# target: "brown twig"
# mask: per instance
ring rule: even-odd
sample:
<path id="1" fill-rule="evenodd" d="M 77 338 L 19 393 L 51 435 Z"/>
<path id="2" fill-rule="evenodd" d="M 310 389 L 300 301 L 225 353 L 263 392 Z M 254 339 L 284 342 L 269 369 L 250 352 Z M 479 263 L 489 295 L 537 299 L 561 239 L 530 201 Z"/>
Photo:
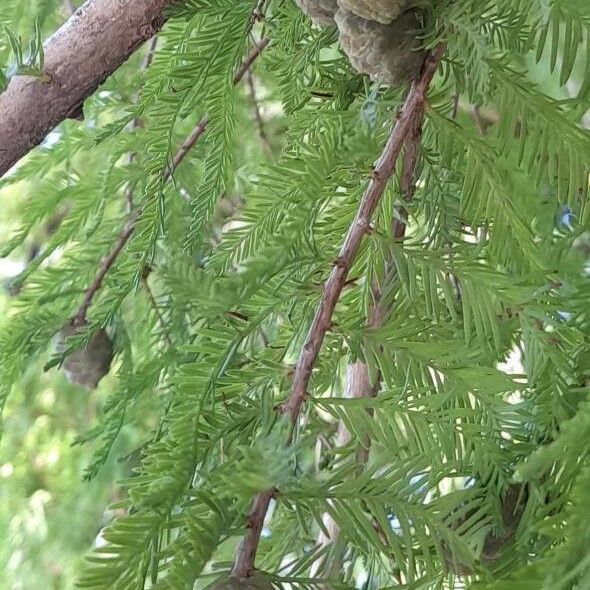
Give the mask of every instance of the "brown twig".
<path id="1" fill-rule="evenodd" d="M 257 128 L 260 141 L 264 150 L 268 155 L 272 155 L 272 149 L 264 128 L 264 122 L 261 113 L 259 104 L 257 99 L 255 86 L 253 76 L 251 71 L 248 71 L 246 76 L 249 89 L 249 93 L 253 117 L 255 123 Z"/>
<path id="2" fill-rule="evenodd" d="M 426 92 L 442 56 L 444 49 L 442 44 L 427 56 L 421 78 L 413 82 L 384 149 L 374 169 L 372 178 L 362 197 L 357 213 L 350 227 L 329 277 L 325 284 L 322 296 L 310 328 L 296 367 L 290 394 L 287 399 L 280 407 L 280 413 L 288 415 L 293 425 L 299 415 L 299 411 L 307 392 L 307 388 L 318 353 L 326 333 L 330 326 L 331 320 L 337 301 L 364 235 L 370 229 L 370 220 L 393 173 L 397 160 L 405 141 L 415 128 L 416 118 L 422 116 L 426 99 Z"/>
<path id="3" fill-rule="evenodd" d="M 82 302 L 71 320 L 73 325 L 81 325 L 85 323 L 86 315 L 95 295 L 101 288 L 104 278 L 111 268 L 135 229 L 136 215 L 132 215 L 125 224 L 115 243 L 106 257 L 104 257 L 100 263 L 98 272 L 93 281 L 86 291 Z"/>
<path id="4" fill-rule="evenodd" d="M 461 300 L 461 292 L 458 280 L 454 273 L 446 273 L 447 277 L 451 283 L 456 298 L 459 303 Z M 459 94 L 455 94 L 453 97 L 453 106 L 451 114 L 451 117 L 454 121 L 457 117 L 460 104 L 459 99 Z M 450 243 L 448 244 L 450 257 L 452 258 L 452 244 Z"/>
<path id="5" fill-rule="evenodd" d="M 104 278 L 113 265 L 129 239 L 135 230 L 135 224 L 140 214 L 136 211 L 131 213 L 109 253 L 104 257 L 99 266 L 99 270 L 94 280 L 86 290 L 83 300 L 77 311 L 72 317 L 72 323 L 80 324 L 85 322 L 87 312 L 95 296 L 101 288 Z M 164 172 L 164 180 L 168 179 L 206 129 L 207 117 L 201 119 L 182 143 L 172 160 L 171 164 Z M 234 76 L 234 84 L 238 83 L 261 52 L 269 43 L 269 39 L 264 38 L 252 49 L 239 68 Z"/>
<path id="6" fill-rule="evenodd" d="M 384 149 L 373 171 L 373 176 L 363 195 L 356 215 L 348 231 L 336 262 L 324 286 L 322 296 L 298 359 L 289 396 L 278 408 L 279 413 L 288 416 L 293 429 L 298 418 L 301 406 L 307 394 L 307 388 L 322 342 L 331 323 L 332 314 L 364 235 L 369 229 L 372 216 L 394 171 L 398 157 L 406 141 L 416 128 L 416 119 L 421 120 L 424 112 L 427 90 L 444 52 L 445 46 L 441 44 L 427 56 L 420 78 L 413 82 Z M 276 490 L 264 490 L 256 495 L 253 501 L 251 515 L 254 511 L 260 520 L 255 526 L 250 515 L 248 522 L 248 529 L 237 549 L 231 575 L 238 578 L 244 578 L 253 574 L 256 553 L 260 537 L 259 533 L 271 499 L 275 494 Z"/>
<path id="7" fill-rule="evenodd" d="M 171 166 L 166 170 L 164 175 L 167 180 L 174 170 L 180 163 L 185 156 L 204 132 L 208 124 L 208 117 L 205 115 L 200 119 L 191 132 L 186 138 L 172 160 Z M 255 44 L 250 52 L 236 72 L 233 79 L 233 84 L 238 84 L 242 79 L 253 63 L 270 41 L 270 39 L 265 37 Z"/>
<path id="8" fill-rule="evenodd" d="M 168 329 L 166 322 L 159 308 L 158 304 L 151 288 L 148 282 L 147 277 L 147 273 L 144 273 L 141 278 L 141 281 L 145 291 L 149 302 L 160 324 L 165 340 L 169 347 L 172 347 L 173 344 Z"/>
<path id="9" fill-rule="evenodd" d="M 250 21 L 247 29 L 247 33 L 249 36 L 256 22 L 262 21 L 264 17 L 263 7 L 267 0 L 258 0 L 256 5 L 251 14 Z"/>
<path id="10" fill-rule="evenodd" d="M 204 132 L 208 123 L 208 119 L 205 115 L 195 126 L 182 143 L 180 147 L 174 156 L 171 165 L 164 171 L 164 179 L 169 179 L 173 172 L 192 148 L 197 141 Z"/>
<path id="11" fill-rule="evenodd" d="M 269 44 L 270 40 L 268 37 L 264 37 L 256 43 L 250 52 L 236 72 L 233 79 L 234 84 L 236 84 L 241 81 L 241 80 L 245 74 L 250 68 L 252 64 L 267 45 Z"/>
<path id="12" fill-rule="evenodd" d="M 422 114 L 417 114 L 413 128 L 405 143 L 400 176 L 400 192 L 404 203 L 409 203 L 413 198 L 416 186 L 415 179 L 421 132 Z M 381 381 L 380 372 L 374 379 L 374 383 L 371 383 L 368 366 L 365 362 L 358 360 L 348 364 L 346 373 L 344 398 L 355 399 L 373 397 L 377 394 Z M 376 329 L 382 326 L 388 313 L 391 309 L 391 303 L 382 300 L 382 289 L 375 279 L 370 287 L 372 300 L 369 310 L 366 325 L 368 329 Z M 322 549 L 335 542 L 340 532 L 339 526 L 330 513 L 326 512 L 322 517 L 325 531 L 321 529 L 316 542 L 318 547 Z M 402 205 L 395 208 L 392 223 L 392 237 L 397 241 L 404 240 L 407 224 L 407 209 Z M 363 471 L 368 461 L 370 445 L 370 439 L 362 441 L 357 451 L 356 461 L 359 474 Z M 343 421 L 339 421 L 335 446 L 341 448 L 347 445 L 352 439 L 352 435 Z M 391 253 L 384 262 L 384 274 L 386 278 L 395 269 L 395 262 Z M 310 573 L 314 577 L 323 565 L 327 554 L 321 550 L 322 557 L 313 562 Z M 387 547 L 387 537 L 379 522 L 373 518 L 372 525 L 377 532 L 383 545 Z"/>
<path id="13" fill-rule="evenodd" d="M 253 572 L 253 566 L 258 545 L 264 521 L 271 500 L 277 491 L 271 488 L 257 494 L 254 500 L 250 511 L 247 517 L 247 530 L 237 547 L 235 560 L 232 568 L 231 575 L 235 577 L 242 578 L 250 576 Z"/>

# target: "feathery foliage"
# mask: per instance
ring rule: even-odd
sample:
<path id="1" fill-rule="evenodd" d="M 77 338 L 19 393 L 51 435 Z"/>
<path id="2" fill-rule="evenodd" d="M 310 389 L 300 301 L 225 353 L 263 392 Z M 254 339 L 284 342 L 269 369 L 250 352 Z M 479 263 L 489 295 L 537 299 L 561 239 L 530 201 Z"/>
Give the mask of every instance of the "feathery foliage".
<path id="1" fill-rule="evenodd" d="M 336 30 L 315 28 L 292 0 L 187 0 L 174 6 L 161 33 L 114 74 L 84 105 L 84 122 L 66 120 L 0 182 L 2 260 L 15 263 L 0 305 L 0 405 L 4 410 L 0 473 L 10 499 L 0 510 L 0 530 L 10 539 L 0 552 L 7 588 L 39 588 L 54 561 L 52 587 L 96 589 L 201 589 L 229 570 L 236 544 L 252 524 L 247 515 L 255 494 L 274 489 L 255 560 L 279 588 L 530 589 L 590 588 L 590 539 L 585 521 L 590 467 L 588 224 L 590 136 L 583 123 L 590 96 L 590 6 L 586 0 L 485 0 L 425 1 L 424 47 L 446 42 L 446 52 L 429 92 L 410 201 L 399 164 L 364 238 L 334 312 L 293 434 L 276 410 L 289 394 L 295 365 L 327 279 L 407 89 L 378 87 L 353 71 L 338 46 Z M 67 384 L 59 368 L 65 357 L 54 346 L 54 335 L 76 315 L 93 285 L 82 333 L 68 343 L 78 347 L 104 327 L 115 346 L 110 373 L 91 394 Z M 13 33 L 0 37 L 0 71 L 25 74 L 15 57 L 15 40 L 49 36 L 67 16 L 62 2 L 0 0 L 0 21 Z M 348 374 L 355 361 L 365 364 L 375 395 L 350 396 Z M 263 48 L 240 81 L 234 77 L 255 46 Z M 35 517 L 48 526 L 44 544 L 30 532 Z M 54 459 L 37 462 L 31 445 L 51 448 Z M 384 317 L 371 325 L 377 307 Z"/>

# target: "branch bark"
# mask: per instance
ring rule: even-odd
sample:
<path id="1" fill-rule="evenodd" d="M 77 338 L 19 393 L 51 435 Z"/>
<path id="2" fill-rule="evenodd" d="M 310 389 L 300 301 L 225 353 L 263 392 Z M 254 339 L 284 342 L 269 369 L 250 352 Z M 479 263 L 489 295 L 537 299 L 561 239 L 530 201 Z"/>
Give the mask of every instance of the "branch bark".
<path id="1" fill-rule="evenodd" d="M 324 286 L 321 298 L 297 363 L 289 396 L 277 409 L 278 413 L 288 416 L 293 429 L 299 416 L 300 409 L 307 394 L 307 389 L 316 360 L 325 335 L 330 326 L 333 312 L 365 233 L 369 231 L 371 218 L 395 169 L 398 157 L 408 137 L 413 137 L 424 112 L 427 91 L 445 50 L 445 44 L 440 44 L 427 55 L 420 78 L 413 82 L 383 151 L 374 168 L 372 178 L 363 194 L 357 213 L 347 233 L 338 257 Z M 243 578 L 250 577 L 255 570 L 254 565 L 262 524 L 270 503 L 277 491 L 266 489 L 254 496 L 246 533 L 237 548 L 231 573 L 232 577 Z M 253 522 L 252 513 L 259 515 L 260 522 Z"/>
<path id="2" fill-rule="evenodd" d="M 51 80 L 46 82 L 27 76 L 17 76 L 12 78 L 6 90 L 0 94 L 0 177 L 4 175 L 17 161 L 42 141 L 51 130 L 71 114 L 79 110 L 84 100 L 142 44 L 159 30 L 165 21 L 164 11 L 175 0 L 88 0 L 44 44 L 45 60 L 44 70 Z"/>

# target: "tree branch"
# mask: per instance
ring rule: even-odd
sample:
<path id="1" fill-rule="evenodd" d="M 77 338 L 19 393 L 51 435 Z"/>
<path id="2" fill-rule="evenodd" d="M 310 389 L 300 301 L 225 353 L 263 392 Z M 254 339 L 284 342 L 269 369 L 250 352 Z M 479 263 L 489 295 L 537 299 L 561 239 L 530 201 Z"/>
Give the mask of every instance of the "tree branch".
<path id="1" fill-rule="evenodd" d="M 11 79 L 7 88 L 0 96 L 0 177 L 4 175 L 16 162 L 44 139 L 48 132 L 80 107 L 85 99 L 145 41 L 153 36 L 165 22 L 164 11 L 174 0 L 87 0 L 47 41 L 44 46 L 45 61 L 44 70 L 51 80 L 47 82 L 27 76 L 16 76 Z"/>
<path id="2" fill-rule="evenodd" d="M 235 85 L 236 84 L 241 81 L 241 80 L 245 74 L 250 68 L 252 64 L 265 47 L 269 44 L 270 40 L 268 37 L 262 37 L 254 46 L 250 52 L 236 72 L 233 80 Z"/>
<path id="3" fill-rule="evenodd" d="M 200 137 L 206 129 L 208 122 L 208 118 L 206 114 L 200 119 L 191 132 L 186 138 L 177 152 L 174 157 L 170 168 L 165 171 L 165 178 L 167 179 Z M 265 37 L 255 44 L 234 75 L 233 83 L 238 84 L 242 79 L 253 63 L 270 41 L 270 39 Z"/>
<path id="4" fill-rule="evenodd" d="M 247 530 L 237 547 L 235 560 L 232 568 L 231 575 L 235 577 L 242 578 L 250 576 L 253 572 L 253 566 L 265 517 L 271 500 L 276 492 L 274 489 L 268 489 L 257 494 L 252 504 L 252 507 L 247 517 Z"/>
<path id="5" fill-rule="evenodd" d="M 373 171 L 373 177 L 364 193 L 354 220 L 350 227 L 328 280 L 325 284 L 321 300 L 318 306 L 297 364 L 289 397 L 280 407 L 280 413 L 289 415 L 293 425 L 296 421 L 302 403 L 306 395 L 307 388 L 318 353 L 326 333 L 330 326 L 332 314 L 364 235 L 370 229 L 370 220 L 393 173 L 397 159 L 407 138 L 412 132 L 416 123 L 416 117 L 422 116 L 426 98 L 426 92 L 445 49 L 441 45 L 428 55 L 420 78 L 413 83 L 385 147 Z"/>
<path id="6" fill-rule="evenodd" d="M 71 320 L 73 325 L 81 325 L 85 323 L 87 312 L 96 294 L 100 289 L 104 279 L 116 260 L 135 229 L 136 214 L 132 214 L 130 218 L 126 223 L 110 251 L 100 262 L 99 270 L 93 281 L 86 291 L 82 302 Z"/>
<path id="7" fill-rule="evenodd" d="M 146 293 L 146 296 L 155 314 L 167 344 L 171 348 L 173 344 L 165 319 L 160 311 L 158 303 L 148 282 L 149 268 L 147 273 L 145 271 L 141 278 L 142 284 Z"/>
<path id="8" fill-rule="evenodd" d="M 249 89 L 250 100 L 251 104 L 253 119 L 258 131 L 258 135 L 262 146 L 267 155 L 272 155 L 272 149 L 268 137 L 264 128 L 264 123 L 257 98 L 254 79 L 250 70 L 246 76 Z"/>
<path id="9" fill-rule="evenodd" d="M 131 213 L 110 251 L 100 264 L 99 271 L 91 284 L 86 291 L 82 303 L 72 318 L 72 323 L 84 323 L 87 312 L 96 294 L 100 290 L 104 278 L 122 251 L 125 245 L 135 230 L 135 224 L 139 215 L 137 211 Z M 206 115 L 196 125 L 182 143 L 172 160 L 171 164 L 164 172 L 164 179 L 169 179 L 175 170 L 206 129 L 208 121 Z M 234 85 L 240 81 L 263 49 L 269 42 L 269 38 L 264 38 L 253 48 L 239 68 L 234 76 Z"/>
<path id="10" fill-rule="evenodd" d="M 414 196 L 416 185 L 416 167 L 420 142 L 423 113 L 418 112 L 415 118 L 415 124 L 405 143 L 400 176 L 400 192 L 404 202 L 409 203 Z M 368 398 L 377 395 L 382 375 L 378 373 L 372 384 L 367 364 L 360 360 L 347 364 L 344 397 L 350 399 Z M 376 329 L 382 326 L 392 307 L 391 301 L 384 301 L 382 297 L 382 289 L 377 280 L 373 280 L 371 287 L 372 302 L 369 308 L 366 325 L 370 329 Z M 324 527 L 318 535 L 316 543 L 319 548 L 323 549 L 337 540 L 340 529 L 330 512 L 326 512 L 322 517 Z M 407 224 L 407 210 L 401 205 L 395 209 L 392 221 L 392 238 L 397 241 L 404 241 Z M 356 456 L 358 472 L 363 472 L 368 460 L 371 439 L 362 440 Z M 339 421 L 335 444 L 336 448 L 342 448 L 352 441 L 352 433 L 348 430 L 344 421 Z M 390 254 L 384 262 L 384 280 L 391 280 L 391 272 L 396 270 L 394 257 Z M 321 550 L 322 556 L 312 563 L 311 572 L 312 577 L 316 576 L 326 561 L 328 554 Z M 372 525 L 376 530 L 383 545 L 387 547 L 387 537 L 379 522 L 373 518 Z M 328 577 L 336 563 L 329 565 Z M 336 560 L 340 556 L 335 555 Z"/>
<path id="11" fill-rule="evenodd" d="M 426 93 L 445 50 L 443 43 L 427 55 L 420 78 L 413 82 L 384 149 L 374 169 L 372 178 L 363 195 L 356 215 L 348 231 L 336 262 L 329 277 L 324 286 L 323 293 L 297 363 L 289 396 L 278 408 L 279 414 L 288 415 L 293 428 L 298 418 L 300 409 L 306 395 L 308 383 L 323 340 L 330 325 L 333 312 L 365 233 L 369 230 L 371 218 L 395 169 L 397 159 L 408 137 L 412 136 L 423 116 L 426 100 Z M 276 490 L 264 490 L 255 496 L 248 522 L 248 529 L 237 548 L 231 573 L 233 577 L 244 578 L 253 574 L 257 548 L 263 521 L 272 497 L 276 494 Z M 252 514 L 258 515 L 259 521 L 254 523 Z"/>

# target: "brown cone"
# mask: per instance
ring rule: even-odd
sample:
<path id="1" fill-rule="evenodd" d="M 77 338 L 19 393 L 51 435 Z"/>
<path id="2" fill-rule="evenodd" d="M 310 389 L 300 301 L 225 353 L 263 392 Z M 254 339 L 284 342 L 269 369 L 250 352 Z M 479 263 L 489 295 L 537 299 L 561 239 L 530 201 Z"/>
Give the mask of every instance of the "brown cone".
<path id="1" fill-rule="evenodd" d="M 72 351 L 65 359 L 62 366 L 63 371 L 70 382 L 91 389 L 95 389 L 100 381 L 109 371 L 113 355 L 112 343 L 104 329 L 100 329 L 92 335 L 86 346 Z M 83 327 L 68 324 L 59 332 L 57 348 L 61 353 L 66 349 L 65 342 L 67 337 L 81 332 Z"/>
<path id="2" fill-rule="evenodd" d="M 369 75 L 372 80 L 395 86 L 414 78 L 419 74 L 426 54 L 420 48 L 420 41 L 414 34 L 421 26 L 415 11 L 407 11 L 389 25 L 385 25 L 364 19 L 344 10 L 339 10 L 334 17 L 340 33 L 340 45 L 348 57 L 351 64 L 358 72 Z"/>

